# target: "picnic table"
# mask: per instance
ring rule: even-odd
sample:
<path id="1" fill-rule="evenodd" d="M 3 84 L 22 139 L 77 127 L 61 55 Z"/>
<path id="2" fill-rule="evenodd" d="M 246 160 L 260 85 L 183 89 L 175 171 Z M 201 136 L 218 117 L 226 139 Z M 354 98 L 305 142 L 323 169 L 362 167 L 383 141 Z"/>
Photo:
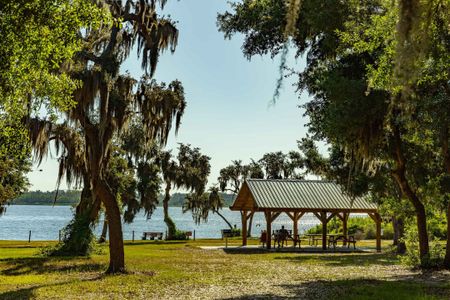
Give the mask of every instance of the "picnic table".
<path id="1" fill-rule="evenodd" d="M 332 245 L 334 249 L 335 249 L 338 243 L 338 242 L 342 242 L 343 246 L 347 245 L 348 249 L 352 243 L 355 250 L 356 248 L 356 241 L 355 236 L 351 235 L 346 236 L 342 234 L 327 234 L 327 241 L 328 247 L 329 249 Z M 309 245 L 314 246 L 318 246 L 318 242 L 322 240 L 322 235 L 320 234 L 306 234 L 304 235 L 308 240 Z"/>
<path id="2" fill-rule="evenodd" d="M 322 234 L 306 234 L 304 235 L 307 240 L 308 240 L 308 244 L 311 246 L 317 246 L 319 241 L 321 241 L 322 237 Z"/>

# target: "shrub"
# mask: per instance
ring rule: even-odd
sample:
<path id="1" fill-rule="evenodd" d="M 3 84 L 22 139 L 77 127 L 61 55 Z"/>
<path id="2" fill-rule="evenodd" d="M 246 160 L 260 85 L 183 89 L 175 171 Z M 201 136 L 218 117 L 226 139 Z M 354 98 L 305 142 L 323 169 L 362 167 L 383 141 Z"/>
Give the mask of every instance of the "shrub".
<path id="1" fill-rule="evenodd" d="M 231 235 L 232 237 L 236 237 L 241 236 L 241 229 L 235 228 L 234 227 L 231 231 Z"/>
<path id="2" fill-rule="evenodd" d="M 406 245 L 406 253 L 401 258 L 401 262 L 411 267 L 433 268 L 438 266 L 442 264 L 445 253 L 445 249 L 439 242 L 439 238 L 434 238 L 430 239 L 430 251 L 428 257 L 426 257 L 422 263 L 420 262 L 419 241 L 417 228 L 414 223 L 408 226 L 405 232 L 405 236 L 404 240 Z"/>
<path id="3" fill-rule="evenodd" d="M 87 215 L 75 215 L 74 217 L 62 231 L 62 241 L 55 246 L 46 247 L 42 250 L 42 254 L 49 256 L 89 256 L 96 248 L 95 237 L 90 226 L 90 222 Z"/>
<path id="4" fill-rule="evenodd" d="M 363 239 L 376 239 L 376 224 L 371 218 L 367 217 L 363 218 L 359 217 L 352 217 L 348 219 L 347 228 L 349 235 L 355 235 L 360 232 L 359 236 Z M 338 218 L 333 218 L 328 224 L 327 228 L 329 234 L 338 234 L 343 233 L 342 223 Z M 382 237 L 386 239 L 393 239 L 393 227 L 391 223 L 382 223 L 382 229 L 383 233 Z M 312 234 L 320 234 L 322 231 L 322 225 L 320 224 L 312 228 L 307 231 L 307 233 Z"/>
<path id="5" fill-rule="evenodd" d="M 186 231 L 176 230 L 173 235 L 172 238 L 172 240 L 187 240 L 188 238 L 187 234 L 186 236 Z"/>

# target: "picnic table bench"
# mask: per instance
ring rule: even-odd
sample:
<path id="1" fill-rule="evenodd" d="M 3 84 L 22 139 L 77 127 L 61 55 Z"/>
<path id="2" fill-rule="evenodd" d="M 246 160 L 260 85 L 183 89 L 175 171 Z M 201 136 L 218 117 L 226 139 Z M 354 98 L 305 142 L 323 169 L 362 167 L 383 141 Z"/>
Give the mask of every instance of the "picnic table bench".
<path id="1" fill-rule="evenodd" d="M 335 248 L 336 250 L 336 246 L 339 241 L 341 241 L 344 247 L 346 244 L 348 249 L 349 248 L 351 243 L 352 244 L 353 244 L 354 249 L 356 249 L 356 241 L 355 236 L 351 236 L 337 235 L 339 236 L 334 235 L 330 235 L 328 241 L 328 247 L 329 249 L 332 244 L 334 250 Z"/>
<path id="2" fill-rule="evenodd" d="M 163 232 L 143 232 L 143 236 L 142 239 L 145 240 L 147 239 L 147 237 L 151 240 L 156 240 L 154 239 L 162 240 L 163 238 Z"/>

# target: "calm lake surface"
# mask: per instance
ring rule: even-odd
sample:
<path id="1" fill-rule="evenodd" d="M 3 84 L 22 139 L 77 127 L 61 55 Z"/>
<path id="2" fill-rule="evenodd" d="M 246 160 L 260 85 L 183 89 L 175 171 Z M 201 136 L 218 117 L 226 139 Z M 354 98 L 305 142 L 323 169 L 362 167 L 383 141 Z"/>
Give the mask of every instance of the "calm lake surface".
<path id="1" fill-rule="evenodd" d="M 71 206 L 55 206 L 13 205 L 8 207 L 5 214 L 0 217 L 0 240 L 28 240 L 29 229 L 32 231 L 31 240 L 58 240 L 59 232 L 71 219 L 73 215 L 73 211 Z M 195 231 L 197 238 L 219 238 L 221 229 L 227 228 L 226 223 L 217 215 L 211 213 L 207 223 L 196 225 L 193 221 L 190 213 L 183 214 L 181 207 L 170 207 L 169 212 L 172 218 L 180 230 Z M 163 218 L 163 212 L 162 208 L 157 208 L 150 219 L 146 219 L 143 213 L 136 216 L 134 222 L 130 224 L 123 224 L 124 239 L 131 240 L 133 231 L 135 231 L 135 238 L 140 239 L 144 231 L 166 232 L 166 228 Z M 265 222 L 263 213 L 255 213 L 252 229 L 252 236 L 259 236 L 261 230 L 265 229 Z M 320 223 L 312 214 L 307 214 L 300 219 L 299 226 L 300 233 Z M 222 210 L 223 214 L 231 223 L 239 228 L 241 227 L 241 220 L 239 212 L 234 212 L 226 208 Z M 277 229 L 284 225 L 288 229 L 292 229 L 292 221 L 287 215 L 282 214 L 273 222 L 272 229 Z M 97 225 L 96 232 L 99 236 L 102 227 Z"/>

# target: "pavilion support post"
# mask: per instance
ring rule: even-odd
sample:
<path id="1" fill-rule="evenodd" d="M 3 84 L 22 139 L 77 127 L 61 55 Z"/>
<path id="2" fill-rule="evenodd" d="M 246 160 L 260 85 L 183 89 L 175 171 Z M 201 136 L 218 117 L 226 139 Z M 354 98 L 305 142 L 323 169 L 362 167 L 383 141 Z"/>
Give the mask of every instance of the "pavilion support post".
<path id="1" fill-rule="evenodd" d="M 322 249 L 325 250 L 327 249 L 327 224 L 328 222 L 335 214 L 330 215 L 329 219 L 328 217 L 327 219 L 327 215 L 326 211 L 322 211 L 319 213 L 314 212 L 314 215 L 321 221 L 322 225 Z"/>
<path id="2" fill-rule="evenodd" d="M 313 212 L 316 217 L 321 221 L 322 225 L 322 249 L 325 250 L 327 249 L 327 223 L 334 217 L 339 214 L 336 213 L 336 212 L 331 213 L 328 217 L 326 211 L 321 211 L 320 213 L 314 212 Z"/>
<path id="3" fill-rule="evenodd" d="M 377 252 L 381 252 L 381 217 L 379 213 L 377 212 L 373 213 L 368 213 L 369 216 L 373 219 L 376 224 L 376 248 Z"/>
<path id="4" fill-rule="evenodd" d="M 242 237 L 242 246 L 246 246 L 247 244 L 247 210 L 246 212 L 245 210 L 241 212 L 242 226 L 242 233 L 241 231 Z"/>
<path id="5" fill-rule="evenodd" d="M 265 211 L 266 225 L 266 243 L 267 249 L 270 249 L 271 247 L 271 241 L 272 231 L 271 227 L 272 219 L 272 213 L 269 211 Z"/>
<path id="6" fill-rule="evenodd" d="M 296 238 L 298 234 L 298 218 L 299 214 L 298 212 L 294 212 L 293 219 L 293 237 Z"/>
<path id="7" fill-rule="evenodd" d="M 298 233 L 298 222 L 300 219 L 305 213 L 303 212 L 295 212 L 293 213 L 287 213 L 288 216 L 292 219 L 293 223 L 293 233 L 294 237 L 297 237 Z"/>
<path id="8" fill-rule="evenodd" d="M 325 250 L 327 249 L 327 216 L 325 211 L 322 211 L 320 214 L 322 225 L 322 249 Z"/>

